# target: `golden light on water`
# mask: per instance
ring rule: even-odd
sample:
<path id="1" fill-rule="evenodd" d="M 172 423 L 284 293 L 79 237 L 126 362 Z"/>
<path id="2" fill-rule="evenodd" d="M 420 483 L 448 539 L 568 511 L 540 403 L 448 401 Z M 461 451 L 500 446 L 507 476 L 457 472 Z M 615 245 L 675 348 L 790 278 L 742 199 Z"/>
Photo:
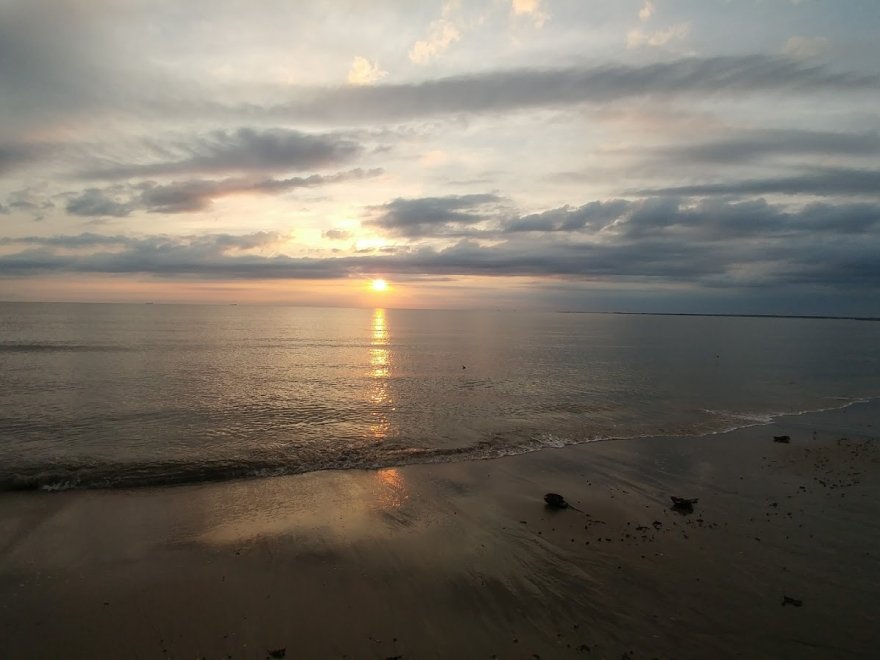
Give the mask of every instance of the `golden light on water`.
<path id="1" fill-rule="evenodd" d="M 390 374 L 390 366 L 389 333 L 384 309 L 375 309 L 372 318 L 372 327 L 370 347 L 370 372 L 371 382 L 369 394 L 369 398 L 372 405 L 372 419 L 370 427 L 373 438 L 378 441 L 383 440 L 389 432 L 390 424 L 386 413 L 388 409 L 393 407 L 388 381 Z"/>

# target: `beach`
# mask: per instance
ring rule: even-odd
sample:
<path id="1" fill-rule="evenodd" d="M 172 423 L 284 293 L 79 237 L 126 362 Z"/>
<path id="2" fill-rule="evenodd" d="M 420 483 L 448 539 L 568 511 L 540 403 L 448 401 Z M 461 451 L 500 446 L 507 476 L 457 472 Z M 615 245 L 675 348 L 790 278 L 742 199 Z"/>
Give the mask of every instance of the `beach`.
<path id="1" fill-rule="evenodd" d="M 0 647 L 5 658 L 432 658 L 875 657 L 880 649 L 876 597 L 880 592 L 879 401 L 834 410 L 779 417 L 772 423 L 699 437 L 655 437 L 591 443 L 490 460 L 365 470 L 326 471 L 272 478 L 143 489 L 4 493 L 0 499 Z M 543 501 L 545 492 L 560 492 L 574 508 L 553 511 Z M 670 495 L 699 499 L 691 514 L 671 508 Z"/>

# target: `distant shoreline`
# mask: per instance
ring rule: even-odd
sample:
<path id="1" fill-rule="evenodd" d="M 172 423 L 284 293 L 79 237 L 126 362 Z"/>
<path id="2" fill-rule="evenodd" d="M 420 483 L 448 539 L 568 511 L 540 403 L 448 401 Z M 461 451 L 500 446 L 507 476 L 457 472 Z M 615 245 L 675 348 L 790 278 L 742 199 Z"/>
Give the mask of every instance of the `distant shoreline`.
<path id="1" fill-rule="evenodd" d="M 753 314 L 721 313 L 692 313 L 670 312 L 654 312 L 590 311 L 562 310 L 558 313 L 569 314 L 594 314 L 617 315 L 652 316 L 708 317 L 737 318 L 775 318 L 821 320 L 845 320 L 879 322 L 880 317 L 846 316 L 822 315 L 798 315 L 776 314 Z"/>
<path id="2" fill-rule="evenodd" d="M 393 307 L 387 306 L 383 309 L 410 311 L 482 311 L 519 313 L 525 311 L 533 311 L 537 313 L 623 315 L 642 316 L 716 317 L 725 318 L 776 318 L 822 320 L 847 320 L 875 322 L 880 321 L 880 316 L 852 316 L 816 315 L 737 313 L 659 312 L 613 311 L 593 310 L 545 310 L 539 309 L 531 310 L 499 308 L 421 308 Z M 350 307 L 330 305 L 304 305 L 260 303 L 220 302 L 139 301 L 90 301 L 0 300 L 0 304 L 50 304 L 73 305 L 124 305 L 197 306 L 220 307 L 234 306 L 284 308 L 292 307 L 346 309 L 372 309 L 376 307 Z"/>

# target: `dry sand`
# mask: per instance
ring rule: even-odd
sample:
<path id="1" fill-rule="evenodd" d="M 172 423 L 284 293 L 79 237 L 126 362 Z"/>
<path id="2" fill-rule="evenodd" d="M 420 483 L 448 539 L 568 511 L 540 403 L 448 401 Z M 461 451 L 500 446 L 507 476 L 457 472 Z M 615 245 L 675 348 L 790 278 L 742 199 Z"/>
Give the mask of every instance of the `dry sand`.
<path id="1" fill-rule="evenodd" d="M 160 489 L 0 494 L 0 657 L 9 658 L 265 658 L 273 651 L 288 658 L 761 658 L 880 658 L 880 479 L 880 401 L 841 410 L 780 418 L 775 424 L 698 438 L 655 438 L 597 443 L 489 461 L 341 472 Z M 547 509 L 542 498 L 546 491 L 557 491 L 583 511 Z M 669 495 L 700 498 L 689 516 L 670 509 Z M 772 435 L 790 434 L 790 444 L 773 443 Z M 782 605 L 784 595 L 801 600 L 803 606 Z"/>

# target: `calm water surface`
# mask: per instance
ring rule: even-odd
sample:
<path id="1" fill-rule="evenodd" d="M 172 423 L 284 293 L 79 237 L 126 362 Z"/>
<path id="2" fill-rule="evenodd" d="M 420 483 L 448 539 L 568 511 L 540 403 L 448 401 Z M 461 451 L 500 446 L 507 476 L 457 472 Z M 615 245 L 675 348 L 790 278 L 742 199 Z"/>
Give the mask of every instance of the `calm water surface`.
<path id="1" fill-rule="evenodd" d="M 880 323 L 837 320 L 649 316 L 471 311 L 373 310 L 213 306 L 1 303 L 0 308 L 0 489 L 94 487 L 179 483 L 198 480 L 489 457 L 578 442 L 640 435 L 705 433 L 764 420 L 775 414 L 839 406 L 880 395 Z"/>

